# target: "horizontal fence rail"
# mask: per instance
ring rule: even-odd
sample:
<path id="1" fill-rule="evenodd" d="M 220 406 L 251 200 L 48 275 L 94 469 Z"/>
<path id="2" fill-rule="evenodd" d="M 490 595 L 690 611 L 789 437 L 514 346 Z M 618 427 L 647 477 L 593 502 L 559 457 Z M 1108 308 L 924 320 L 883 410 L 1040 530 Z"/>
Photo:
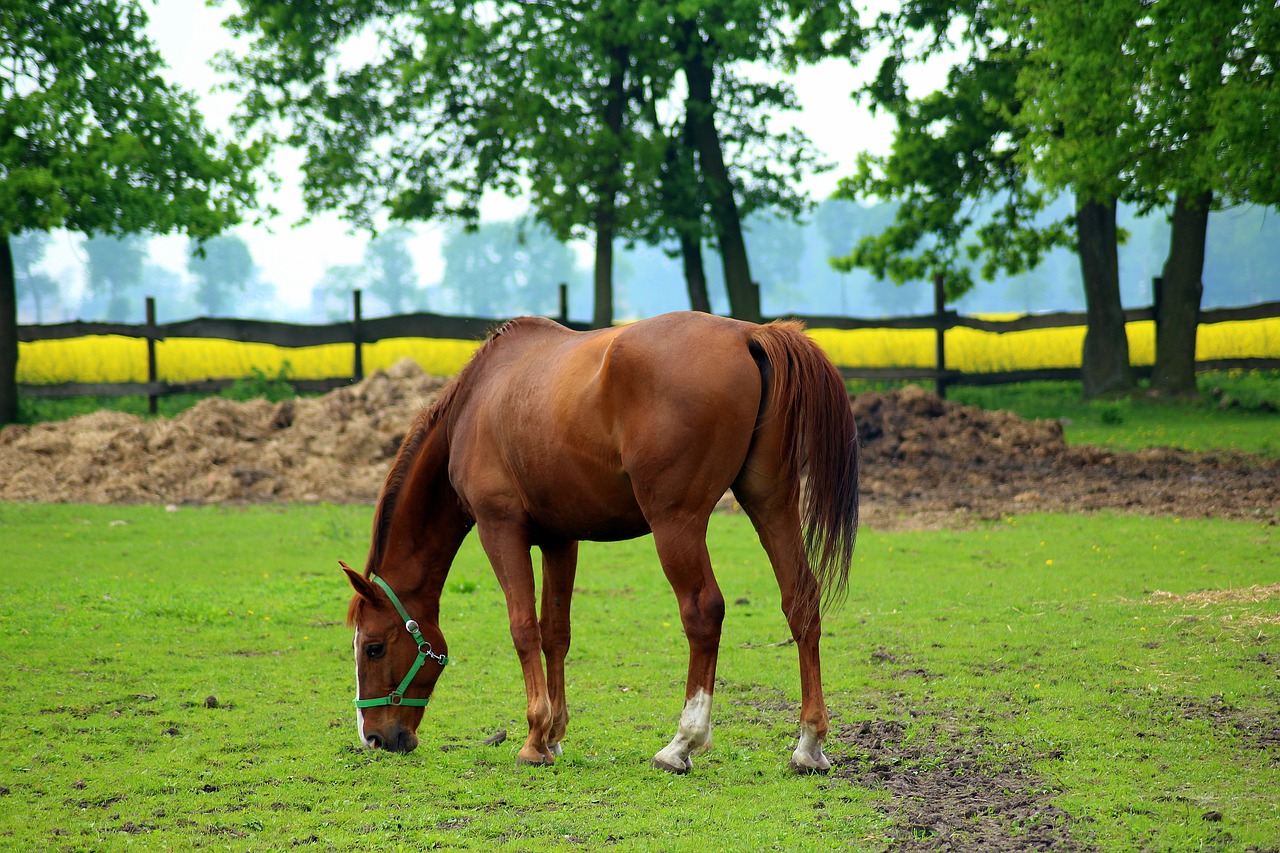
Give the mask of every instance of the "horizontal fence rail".
<path id="1" fill-rule="evenodd" d="M 155 299 L 148 297 L 144 324 L 84 322 L 18 326 L 18 341 L 31 342 L 98 336 L 123 336 L 147 341 L 148 379 L 144 382 L 66 382 L 54 384 L 20 384 L 20 394 L 30 397 L 109 396 L 148 396 L 154 412 L 159 396 L 183 393 L 216 393 L 247 377 L 212 377 L 197 381 L 160 381 L 155 344 L 170 338 L 211 339 L 296 348 L 330 345 L 353 345 L 352 370 L 346 375 L 315 379 L 286 379 L 291 386 L 302 393 L 322 393 L 363 379 L 363 345 L 398 338 L 481 340 L 503 320 L 421 313 L 372 318 L 362 317 L 360 291 L 354 292 L 352 320 L 316 325 L 240 319 L 200 318 L 165 324 L 155 323 Z M 994 334 L 1084 326 L 1087 318 L 1084 312 L 1058 312 L 1023 316 L 1003 321 L 964 316 L 944 308 L 941 281 L 935 281 L 935 313 L 899 318 L 858 318 L 838 316 L 787 315 L 813 329 L 854 330 L 932 330 L 935 334 L 934 366 L 839 367 L 842 376 L 852 380 L 929 382 L 942 394 L 948 385 L 989 385 L 1042 380 L 1079 380 L 1079 366 L 975 372 L 947 369 L 945 332 L 963 327 Z M 1200 311 L 1200 325 L 1280 318 L 1280 301 L 1249 306 Z M 1198 360 L 1197 371 L 1236 369 L 1280 369 L 1280 357 Z M 567 291 L 561 285 L 559 322 L 570 328 L 584 331 L 588 325 L 567 320 Z M 1151 321 L 1156 317 L 1153 308 L 1126 309 L 1125 322 Z M 1140 377 L 1149 377 L 1152 367 L 1137 365 L 1133 371 Z"/>

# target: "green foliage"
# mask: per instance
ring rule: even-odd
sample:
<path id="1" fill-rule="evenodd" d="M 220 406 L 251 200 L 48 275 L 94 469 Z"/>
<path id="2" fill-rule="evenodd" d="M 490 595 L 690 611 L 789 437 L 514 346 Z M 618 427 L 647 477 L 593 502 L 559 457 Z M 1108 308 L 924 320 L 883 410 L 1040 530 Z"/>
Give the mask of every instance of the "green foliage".
<path id="1" fill-rule="evenodd" d="M 1034 16 L 1023 13 L 1005 22 L 1024 31 L 1032 47 L 1017 75 L 1021 109 L 1013 120 L 1027 135 L 1019 155 L 1039 180 L 1052 187 L 1071 187 L 1091 198 L 1120 197 L 1150 206 L 1164 204 L 1175 195 L 1195 196 L 1207 190 L 1231 202 L 1280 203 L 1277 157 L 1271 134 L 1257 119 L 1280 111 L 1280 95 L 1271 81 L 1280 53 L 1274 34 L 1280 30 L 1280 11 L 1273 3 L 1214 0 L 1188 6 L 1164 1 L 1139 7 L 1121 0 L 1082 5 L 1054 0 L 1036 5 Z M 1248 102 L 1248 113 L 1238 108 Z"/>
<path id="2" fill-rule="evenodd" d="M 0 218 L 0 418 L 4 423 L 17 416 L 16 370 L 17 352 L 15 287 L 9 243 L 11 234 L 65 228 L 90 234 L 182 231 L 199 240 L 210 237 L 237 221 L 254 202 L 256 188 L 251 173 L 266 157 L 262 145 L 222 142 L 204 127 L 193 96 L 168 84 L 161 75 L 163 63 L 145 35 L 146 16 L 137 0 L 104 0 L 87 4 L 70 0 L 6 0 L 0 14 Z"/>
<path id="3" fill-rule="evenodd" d="M 296 397 L 298 393 L 288 381 L 291 368 L 290 363 L 286 360 L 274 376 L 270 376 L 262 368 L 252 367 L 250 377 L 236 380 L 230 387 L 221 392 L 220 396 L 233 400 L 241 401 L 260 398 L 275 402 Z"/>
<path id="4" fill-rule="evenodd" d="M 715 114 L 744 212 L 771 205 L 794 213 L 805 206 L 793 186 L 815 158 L 810 144 L 797 132 L 771 131 L 762 117 L 797 108 L 789 84 L 757 82 L 730 67 L 736 62 L 777 62 L 782 50 L 777 24 L 789 15 L 784 3 L 726 3 L 707 8 L 662 2 L 559 3 L 337 2 L 315 8 L 255 0 L 230 19 L 231 29 L 250 40 L 249 53 L 223 61 L 240 76 L 246 124 L 283 122 L 283 141 L 306 152 L 304 193 L 310 211 L 335 209 L 357 224 L 373 225 L 380 209 L 403 221 L 453 217 L 474 225 L 483 192 L 531 193 L 538 217 L 562 238 L 592 234 L 604 215 L 619 237 L 655 242 L 689 227 L 701 235 L 709 204 L 685 134 L 677 78 L 689 54 L 704 53 L 718 70 Z M 371 59 L 354 61 L 344 49 L 355 42 L 377 45 Z"/>
<path id="5" fill-rule="evenodd" d="M 218 232 L 252 204 L 255 190 L 250 175 L 264 153 L 258 147 L 219 142 L 204 126 L 191 94 L 175 89 L 161 77 L 162 60 L 145 36 L 146 14 L 134 0 L 104 0 L 90 4 L 53 0 L 9 0 L 0 16 L 0 98 L 0 218 L 5 232 L 66 228 L 87 233 L 182 230 L 202 239 Z"/>
<path id="6" fill-rule="evenodd" d="M 61 398 L 21 397 L 16 422 L 30 424 L 59 421 L 103 410 L 123 412 L 143 416 L 149 416 L 149 399 L 143 396 L 107 397 L 65 397 Z M 196 394 L 177 394 L 160 397 L 158 401 L 158 417 L 171 417 L 192 407 L 207 395 Z"/>
<path id="7" fill-rule="evenodd" d="M 796 732 L 798 678 L 774 579 L 745 518 L 717 515 L 710 526 L 712 560 L 728 601 L 714 713 L 715 745 L 688 777 L 671 777 L 647 766 L 679 718 L 686 650 L 673 598 L 648 541 L 584 546 L 575 599 L 575 635 L 568 668 L 571 721 L 563 759 L 538 772 L 513 765 L 524 724 L 524 693 L 500 591 L 474 537 L 464 545 L 441 606 L 453 661 L 426 714 L 420 748 L 408 757 L 365 752 L 355 747 L 350 631 L 341 624 L 350 593 L 334 561 L 356 562 L 367 544 L 368 507 L 194 508 L 0 505 L 0 548 L 21 558 L 0 566 L 0 747 L 8 758 L 0 774 L 0 846 L 10 849 L 254 848 L 551 850 L 563 848 L 697 851 L 713 837 L 726 849 L 882 849 L 925 830 L 891 804 L 916 801 L 912 785 L 958 751 L 969 761 L 956 792 L 976 775 L 1015 768 L 1040 804 L 1067 810 L 1074 844 L 1111 851 L 1266 848 L 1280 832 L 1273 799 L 1280 777 L 1267 736 L 1276 705 L 1274 630 L 1280 599 L 1242 596 L 1201 604 L 1171 596 L 1273 583 L 1274 532 L 1258 524 L 1103 516 L 1014 517 L 962 531 L 863 532 L 849 602 L 824 625 L 824 673 L 833 720 L 831 777 L 791 777 L 785 766 Z M 871 771 L 869 755 L 850 735 L 879 722 L 899 730 L 900 791 L 859 780 Z M 501 728 L 510 736 L 496 748 L 483 742 Z"/>
<path id="8" fill-rule="evenodd" d="M 836 196 L 852 200 L 870 197 L 899 201 L 894 222 L 879 233 L 862 237 L 849 254 L 832 260 L 837 269 L 865 268 L 898 284 L 944 276 L 948 300 L 956 300 L 976 286 L 970 264 L 981 258 L 981 277 L 991 281 L 999 271 L 1015 274 L 1033 269 L 1052 248 L 1075 245 L 1070 220 L 1045 221 L 1043 215 L 1053 195 L 1029 180 L 1018 158 L 1022 134 L 1010 118 L 1021 109 L 1015 91 L 1018 70 L 1027 47 L 1018 28 L 999 30 L 988 25 L 994 10 L 980 1 L 930 6 L 909 6 L 896 15 L 882 15 L 873 31 L 875 39 L 891 47 L 877 77 L 860 92 L 873 108 L 886 110 L 898 123 L 891 153 L 883 157 L 861 154 L 856 173 L 842 180 Z M 952 45 L 947 34 L 957 13 L 970 21 L 963 35 L 964 57 L 953 67 L 942 90 L 910 99 L 902 75 L 906 65 Z"/>

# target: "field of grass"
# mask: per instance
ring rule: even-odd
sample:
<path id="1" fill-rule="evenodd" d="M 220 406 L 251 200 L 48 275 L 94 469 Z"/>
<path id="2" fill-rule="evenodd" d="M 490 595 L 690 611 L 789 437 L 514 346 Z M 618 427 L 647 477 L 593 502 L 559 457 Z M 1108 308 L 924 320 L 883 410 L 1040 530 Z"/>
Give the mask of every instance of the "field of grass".
<path id="1" fill-rule="evenodd" d="M 349 593 L 335 561 L 362 561 L 369 507 L 191 508 L 0 505 L 0 753 L 0 850 L 532 850 L 577 849 L 654 850 L 884 850 L 897 839 L 926 843 L 931 830 L 911 815 L 942 798 L 911 786 L 963 758 L 969 773 L 1026 786 L 1037 808 L 969 816 L 975 826 L 995 821 L 1015 844 L 1050 807 L 1065 810 L 1073 841 L 1108 851 L 1274 849 L 1280 840 L 1279 597 L 1263 587 L 1280 583 L 1277 532 L 1267 525 L 1111 516 L 1026 516 L 959 531 L 863 532 L 847 602 L 826 624 L 824 670 L 833 723 L 832 776 L 794 777 L 785 769 L 796 731 L 798 675 L 771 574 L 745 518 L 719 515 L 713 522 L 711 552 L 729 604 L 715 705 L 715 747 L 686 778 L 651 770 L 647 761 L 671 737 L 681 704 L 686 649 L 674 603 L 648 541 L 583 547 L 568 675 L 571 724 L 562 761 L 538 771 L 513 764 L 523 733 L 523 690 L 500 593 L 473 537 L 464 547 L 444 596 L 442 623 L 453 657 L 420 730 L 422 745 L 408 757 L 364 752 L 355 746 L 350 632 L 341 623 Z M 884 751 L 858 738 L 866 731 L 886 732 Z M 512 736 L 497 747 L 483 743 L 500 728 Z M 892 773 L 892 789 L 866 779 Z M 889 751 L 893 766 L 871 766 Z"/>

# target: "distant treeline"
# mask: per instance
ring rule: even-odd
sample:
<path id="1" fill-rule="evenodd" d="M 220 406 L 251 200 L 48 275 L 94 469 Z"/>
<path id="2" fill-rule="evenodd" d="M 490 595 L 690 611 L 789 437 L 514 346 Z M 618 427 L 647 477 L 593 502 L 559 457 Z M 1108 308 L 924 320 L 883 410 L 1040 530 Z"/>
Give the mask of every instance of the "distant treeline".
<path id="1" fill-rule="evenodd" d="M 444 272 L 439 281 L 423 283 L 414 268 L 409 250 L 416 236 L 410 228 L 385 232 L 368 244 L 363 263 L 331 267 L 311 288 L 311 304 L 302 316 L 284 308 L 277 294 L 283 284 L 263 280 L 242 237 L 224 236 L 209 242 L 204 257 L 192 257 L 185 272 L 160 266 L 149 255 L 146 235 L 86 240 L 85 284 L 53 279 L 41 266 L 50 237 L 32 231 L 14 239 L 20 322 L 32 324 L 70 320 L 138 322 L 144 293 L 163 293 L 161 323 L 197 316 L 229 316 L 326 322 L 348 317 L 352 290 L 364 290 L 368 316 L 417 312 L 478 316 L 558 313 L 559 283 L 569 284 L 569 317 L 583 321 L 591 319 L 591 278 L 583 257 L 555 239 L 546 227 L 531 221 L 483 222 L 475 232 L 452 229 L 444 241 Z M 795 314 L 882 317 L 928 314 L 933 308 L 929 282 L 896 286 L 861 270 L 837 272 L 828 259 L 847 254 L 859 238 L 882 230 L 893 218 L 894 204 L 864 205 L 842 200 L 824 200 L 801 220 L 758 214 L 747 220 L 746 240 L 765 315 Z M 1280 299 L 1280 222 L 1272 209 L 1252 207 L 1215 212 L 1210 219 L 1204 280 L 1203 308 L 1238 306 Z M 1082 311 L 1085 306 L 1077 256 L 1057 249 L 1033 272 L 983 282 L 952 307 L 965 314 Z M 690 307 L 676 247 L 619 246 L 615 284 L 616 316 L 634 318 Z M 1122 301 L 1130 308 L 1152 304 L 1151 280 L 1159 275 L 1168 251 L 1169 228 L 1163 214 L 1140 217 L 1122 206 L 1119 223 L 1129 236 L 1119 252 Z M 729 313 L 718 262 L 706 264 L 713 311 Z M 1070 215 L 1070 203 L 1064 199 L 1044 214 L 1047 219 Z"/>

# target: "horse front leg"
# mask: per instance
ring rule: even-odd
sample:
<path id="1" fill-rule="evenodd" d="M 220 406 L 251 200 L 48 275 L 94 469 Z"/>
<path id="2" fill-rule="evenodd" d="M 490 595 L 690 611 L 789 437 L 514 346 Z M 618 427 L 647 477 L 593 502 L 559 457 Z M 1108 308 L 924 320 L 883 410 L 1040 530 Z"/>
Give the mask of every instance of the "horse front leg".
<path id="1" fill-rule="evenodd" d="M 547 682 L 552 719 L 548 742 L 550 752 L 558 758 L 562 753 L 561 742 L 565 735 L 569 718 L 567 706 L 564 665 L 571 641 L 570 610 L 577 565 L 578 544 L 575 540 L 553 545 L 543 545 L 543 581 L 540 625 L 543 651 L 546 662 Z"/>
<path id="2" fill-rule="evenodd" d="M 542 635 L 536 612 L 536 602 L 529 540 L 521 530 L 508 527 L 487 527 L 480 523 L 480 539 L 506 598 L 511 634 L 523 673 L 527 699 L 528 738 L 516 757 L 518 763 L 530 765 L 551 765 L 555 761 L 548 742 L 553 726 L 553 712 L 542 660 Z"/>
<path id="3" fill-rule="evenodd" d="M 669 744 L 654 756 L 653 765 L 661 769 L 681 774 L 692 770 L 692 756 L 711 749 L 711 708 L 721 629 L 725 611 L 724 599 L 713 575 L 705 541 L 705 525 L 681 525 L 669 534 L 654 527 L 655 542 L 664 570 L 676 594 L 690 651 L 684 706 L 675 735 Z"/>

